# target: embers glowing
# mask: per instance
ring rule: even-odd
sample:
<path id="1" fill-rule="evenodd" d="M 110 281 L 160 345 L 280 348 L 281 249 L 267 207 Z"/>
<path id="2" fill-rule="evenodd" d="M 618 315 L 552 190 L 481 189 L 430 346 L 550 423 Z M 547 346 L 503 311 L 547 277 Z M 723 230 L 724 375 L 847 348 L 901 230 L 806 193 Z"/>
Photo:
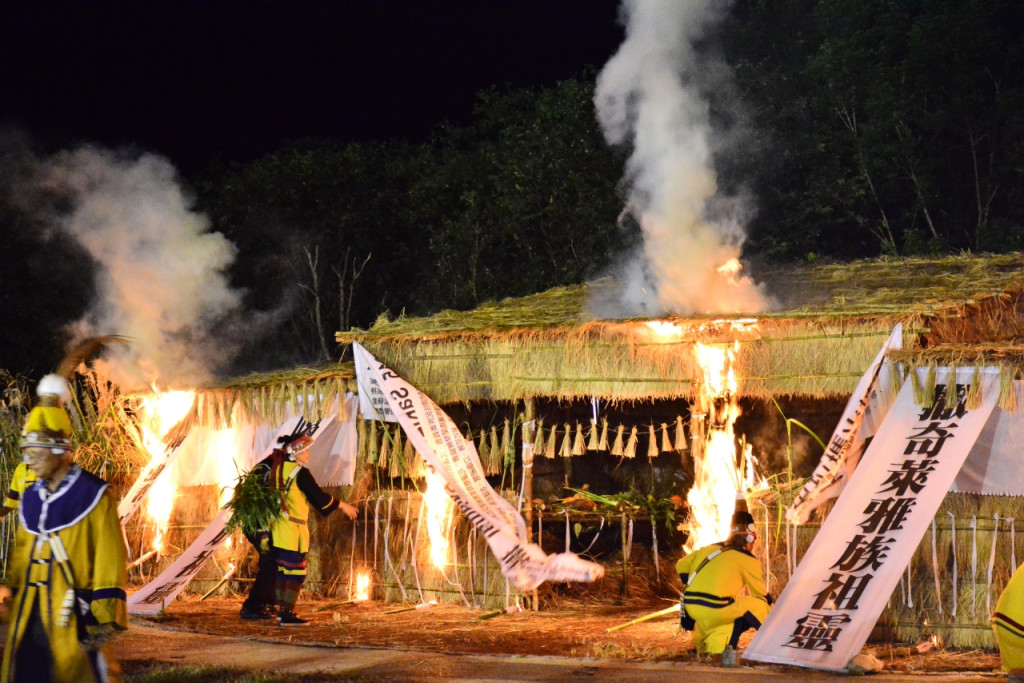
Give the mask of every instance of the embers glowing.
<path id="1" fill-rule="evenodd" d="M 448 564 L 449 545 L 448 534 L 452 504 L 450 497 L 445 493 L 443 480 L 438 476 L 428 471 L 425 477 L 427 485 L 423 495 L 426 509 L 426 520 L 428 536 L 430 541 L 430 555 L 432 563 L 438 568 L 442 568 Z"/>

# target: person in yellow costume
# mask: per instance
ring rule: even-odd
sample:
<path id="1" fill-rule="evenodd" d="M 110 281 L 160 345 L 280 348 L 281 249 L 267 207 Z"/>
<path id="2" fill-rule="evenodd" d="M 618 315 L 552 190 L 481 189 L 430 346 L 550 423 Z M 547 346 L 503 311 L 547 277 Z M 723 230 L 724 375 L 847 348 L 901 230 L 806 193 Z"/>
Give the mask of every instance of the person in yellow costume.
<path id="1" fill-rule="evenodd" d="M 27 463 L 21 462 L 16 467 L 12 474 L 9 488 L 2 508 L 0 508 L 0 518 L 4 517 L 18 508 L 25 490 L 31 486 L 35 481 L 36 477 L 33 471 L 28 468 Z"/>
<path id="2" fill-rule="evenodd" d="M 311 507 L 324 518 L 339 508 L 352 520 L 359 514 L 356 508 L 333 497 L 321 489 L 310 472 L 303 466 L 308 463 L 313 439 L 307 432 L 279 437 L 278 441 L 281 445 L 255 467 L 267 469 L 268 485 L 283 492 L 282 513 L 270 526 L 270 551 L 277 566 L 275 595 L 279 610 L 278 621 L 281 626 L 305 625 L 307 621 L 296 616 L 294 608 L 306 574 L 306 555 L 309 549 L 310 537 L 308 522 Z"/>
<path id="3" fill-rule="evenodd" d="M 18 509 L 21 522 L 7 575 L 14 592 L 2 669 L 2 681 L 66 682 L 119 680 L 119 669 L 110 657 L 107 642 L 117 631 L 127 628 L 125 548 L 114 501 L 105 481 L 79 468 L 73 461 L 70 422 L 52 386 L 65 380 L 50 374 L 39 383 L 40 403 L 29 414 L 21 437 L 23 460 L 38 479 L 24 491 Z"/>
<path id="4" fill-rule="evenodd" d="M 1000 596 L 991 620 L 1002 661 L 1004 670 L 1010 673 L 1010 680 L 1024 682 L 1024 563 L 1017 568 Z"/>
<path id="5" fill-rule="evenodd" d="M 758 629 L 767 616 L 771 599 L 767 592 L 761 563 L 750 552 L 756 537 L 753 519 L 749 513 L 740 511 L 733 516 L 731 534 L 727 540 L 701 548 L 681 559 L 676 566 L 683 584 L 681 617 L 685 627 L 692 630 L 692 640 L 699 654 L 722 654 L 728 645 L 736 650 L 742 633 L 749 629 Z M 741 595 L 745 587 L 748 594 Z"/>

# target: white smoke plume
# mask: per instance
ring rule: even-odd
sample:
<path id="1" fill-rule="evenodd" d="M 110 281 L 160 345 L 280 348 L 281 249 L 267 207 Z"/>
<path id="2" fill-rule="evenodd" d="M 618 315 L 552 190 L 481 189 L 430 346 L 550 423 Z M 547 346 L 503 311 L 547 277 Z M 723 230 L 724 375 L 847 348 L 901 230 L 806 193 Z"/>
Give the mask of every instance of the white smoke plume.
<path id="1" fill-rule="evenodd" d="M 104 356 L 107 375 L 125 390 L 140 389 L 155 385 L 161 390 L 196 386 L 211 379 L 216 367 L 230 358 L 232 343 L 216 337 L 218 327 L 241 308 L 241 293 L 229 286 L 225 271 L 232 264 L 237 250 L 222 234 L 210 231 L 209 219 L 193 210 L 177 181 L 176 169 L 164 158 L 150 154 L 131 156 L 89 146 L 57 154 L 40 162 L 33 183 L 48 194 L 63 198 L 60 212 L 50 218 L 55 227 L 81 245 L 95 262 L 96 297 L 74 331 L 77 338 L 114 333 L 130 338 L 130 347 L 115 346 Z"/>
<path id="2" fill-rule="evenodd" d="M 724 63 L 697 50 L 698 44 L 722 19 L 730 4 L 721 0 L 624 0 L 621 9 L 626 26 L 626 39 L 598 76 L 595 99 L 598 119 L 609 145 L 632 147 L 625 179 L 629 194 L 628 211 L 638 219 L 643 233 L 643 247 L 616 268 L 622 286 L 616 310 L 603 312 L 624 315 L 753 312 L 765 309 L 769 303 L 761 288 L 747 277 L 718 269 L 739 258 L 745 237 L 744 226 L 750 212 L 748 201 L 719 193 L 714 164 L 715 140 L 706 90 L 728 70 Z"/>

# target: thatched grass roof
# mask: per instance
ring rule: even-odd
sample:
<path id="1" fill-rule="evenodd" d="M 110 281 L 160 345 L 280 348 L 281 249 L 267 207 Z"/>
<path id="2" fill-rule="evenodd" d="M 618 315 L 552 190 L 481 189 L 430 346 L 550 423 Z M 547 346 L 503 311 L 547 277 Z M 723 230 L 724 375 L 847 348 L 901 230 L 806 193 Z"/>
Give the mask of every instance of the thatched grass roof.
<path id="1" fill-rule="evenodd" d="M 350 362 L 315 368 L 305 367 L 279 371 L 253 374 L 194 389 L 195 397 L 190 411 L 164 439 L 172 442 L 178 436 L 184 436 L 194 426 L 199 424 L 217 426 L 229 425 L 236 409 L 244 419 L 271 424 L 283 422 L 289 414 L 302 414 L 309 420 L 320 420 L 325 410 L 337 399 L 343 397 L 346 391 L 356 392 L 354 366 Z M 125 396 L 129 401 L 149 394 Z"/>
<path id="2" fill-rule="evenodd" d="M 534 396 L 569 398 L 597 396 L 614 402 L 658 398 L 693 398 L 693 384 L 700 377 L 691 352 L 694 344 L 741 342 L 734 365 L 742 379 L 740 393 L 758 397 L 781 395 L 842 396 L 850 393 L 896 323 L 904 324 L 904 349 L 892 358 L 915 364 L 998 364 L 1010 375 L 1024 367 L 1024 321 L 1019 310 L 1024 289 L 1024 254 L 962 255 L 930 259 L 885 259 L 761 270 L 753 275 L 778 302 L 773 311 L 755 314 L 668 316 L 656 319 L 600 320 L 590 312 L 614 284 L 606 280 L 483 305 L 470 311 L 446 311 L 424 318 L 379 319 L 369 330 L 353 329 L 336 334 L 341 345 L 357 340 L 381 360 L 441 403 L 481 400 L 514 400 Z"/>

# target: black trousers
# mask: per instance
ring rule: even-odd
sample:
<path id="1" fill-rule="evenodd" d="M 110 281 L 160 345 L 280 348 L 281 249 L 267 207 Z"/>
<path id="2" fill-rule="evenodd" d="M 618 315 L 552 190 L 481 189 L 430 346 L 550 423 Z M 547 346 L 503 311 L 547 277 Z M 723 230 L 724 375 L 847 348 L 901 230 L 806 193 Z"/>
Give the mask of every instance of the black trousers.
<path id="1" fill-rule="evenodd" d="M 243 604 L 243 608 L 252 611 L 260 611 L 263 607 L 276 604 L 275 592 L 277 567 L 271 550 L 265 551 L 260 551 L 260 539 L 248 536 L 247 537 L 259 554 L 256 577 Z"/>

